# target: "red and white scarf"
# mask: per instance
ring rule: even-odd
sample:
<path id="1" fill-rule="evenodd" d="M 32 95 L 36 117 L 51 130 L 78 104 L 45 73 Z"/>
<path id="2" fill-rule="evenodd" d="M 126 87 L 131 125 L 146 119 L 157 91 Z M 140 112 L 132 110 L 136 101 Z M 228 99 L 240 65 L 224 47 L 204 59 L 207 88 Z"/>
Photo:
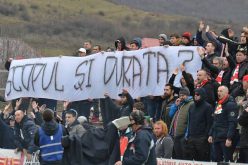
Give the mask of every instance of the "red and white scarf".
<path id="1" fill-rule="evenodd" d="M 220 100 L 218 102 L 217 106 L 216 106 L 214 114 L 221 114 L 223 109 L 222 108 L 223 101 L 224 103 L 229 97 L 229 95 L 227 95 Z"/>
<path id="2" fill-rule="evenodd" d="M 221 70 L 215 80 L 221 85 L 224 72 L 226 71 L 222 70 Z"/>
<path id="3" fill-rule="evenodd" d="M 204 80 L 199 84 L 198 83 L 197 88 L 200 88 L 204 86 L 208 81 L 209 80 Z"/>
<path id="4" fill-rule="evenodd" d="M 233 82 L 237 82 L 240 80 L 238 79 L 239 71 L 240 63 L 239 65 L 238 63 L 235 69 L 231 78 L 230 85 L 231 83 L 231 85 L 235 83 Z"/>

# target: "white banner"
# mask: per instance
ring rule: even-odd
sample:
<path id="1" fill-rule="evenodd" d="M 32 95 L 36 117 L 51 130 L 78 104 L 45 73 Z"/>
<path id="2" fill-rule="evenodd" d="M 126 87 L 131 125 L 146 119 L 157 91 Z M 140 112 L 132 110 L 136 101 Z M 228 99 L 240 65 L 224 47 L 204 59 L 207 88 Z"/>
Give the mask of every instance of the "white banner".
<path id="1" fill-rule="evenodd" d="M 163 159 L 157 158 L 157 165 L 217 165 L 217 163 L 215 162 L 208 162 L 196 161 L 184 160 L 168 159 Z"/>
<path id="2" fill-rule="evenodd" d="M 14 60 L 11 65 L 6 86 L 5 94 L 6 100 L 10 100 L 22 97 L 47 98 L 71 101 L 84 100 L 90 98 L 103 98 L 106 91 L 110 96 L 112 98 L 118 98 L 118 94 L 122 91 L 123 88 L 127 89 L 134 98 L 150 95 L 162 95 L 164 87 L 175 68 L 180 66 L 180 64 L 185 63 L 186 71 L 193 74 L 194 78 L 196 76 L 196 72 L 201 66 L 201 61 L 195 47 L 171 47 L 167 48 L 163 47 L 154 47 L 136 51 L 108 52 L 100 53 L 84 57 L 70 57 L 66 56 L 45 58 L 37 58 L 21 60 Z M 179 85 L 179 80 L 181 76 L 180 72 L 176 79 L 175 84 Z"/>

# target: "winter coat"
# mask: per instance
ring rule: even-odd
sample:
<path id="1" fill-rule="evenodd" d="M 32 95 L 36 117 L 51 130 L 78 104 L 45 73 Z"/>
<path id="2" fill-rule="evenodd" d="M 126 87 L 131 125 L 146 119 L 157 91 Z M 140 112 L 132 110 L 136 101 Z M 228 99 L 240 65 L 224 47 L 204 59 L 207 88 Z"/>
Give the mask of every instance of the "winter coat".
<path id="1" fill-rule="evenodd" d="M 189 97 L 181 103 L 180 104 L 179 106 L 176 106 L 176 104 L 174 104 L 171 106 L 169 115 L 173 117 L 170 128 L 170 135 L 172 135 L 175 139 L 175 137 L 184 136 L 184 135 L 186 131 L 187 124 L 188 118 L 188 113 L 189 107 L 193 104 L 193 100 L 191 96 Z M 176 123 L 176 127 L 174 129 L 174 127 Z"/>
<path id="2" fill-rule="evenodd" d="M 32 119 L 29 118 L 25 115 L 20 123 L 15 123 L 15 145 L 16 145 L 18 149 L 26 149 L 30 154 L 38 150 L 38 147 L 34 145 L 34 137 L 37 130 L 37 128 L 35 124 Z"/>
<path id="3" fill-rule="evenodd" d="M 172 153 L 174 144 L 173 140 L 170 135 L 169 135 L 162 137 L 163 138 L 157 140 L 156 145 L 155 152 L 156 150 L 156 157 L 159 158 L 168 158 L 168 159 L 172 158 Z"/>
<path id="4" fill-rule="evenodd" d="M 125 165 L 155 165 L 157 164 L 155 150 L 155 137 L 152 131 L 152 128 L 144 126 L 142 126 L 135 134 L 133 138 L 130 139 L 126 150 L 124 154 L 122 164 Z"/>
<path id="5" fill-rule="evenodd" d="M 189 108 L 188 120 L 187 129 L 187 137 L 194 137 L 192 138 L 199 137 L 208 137 L 208 134 L 212 124 L 212 116 L 213 108 L 210 104 L 205 101 L 206 97 L 206 93 L 204 89 L 203 88 L 199 88 L 195 90 L 195 93 L 198 93 L 200 96 L 200 100 L 194 100 L 194 102 Z"/>
<path id="6" fill-rule="evenodd" d="M 69 135 L 78 135 L 80 137 L 84 136 L 83 135 L 86 131 L 84 127 L 77 121 L 79 120 L 75 120 L 72 124 L 67 127 L 67 129 L 69 133 Z"/>
<path id="7" fill-rule="evenodd" d="M 232 96 L 228 96 L 230 97 L 225 101 L 224 101 L 222 105 L 222 109 L 218 114 L 214 113 L 213 124 L 210 130 L 209 135 L 213 137 L 215 143 L 216 142 L 220 141 L 224 141 L 227 139 L 232 139 L 235 135 L 237 125 L 238 107 L 235 101 Z"/>
<path id="8" fill-rule="evenodd" d="M 238 119 L 239 124 L 243 127 L 241 127 L 240 142 L 240 147 L 243 148 L 248 148 L 248 112 L 245 111 L 244 110 Z"/>

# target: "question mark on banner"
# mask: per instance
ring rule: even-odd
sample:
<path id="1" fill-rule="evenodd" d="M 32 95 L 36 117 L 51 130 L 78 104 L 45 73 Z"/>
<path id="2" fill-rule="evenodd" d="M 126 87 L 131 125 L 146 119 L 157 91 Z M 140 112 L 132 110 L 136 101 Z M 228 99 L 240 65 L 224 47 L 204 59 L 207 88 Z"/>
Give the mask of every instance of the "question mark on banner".
<path id="1" fill-rule="evenodd" d="M 178 53 L 178 57 L 181 57 L 179 56 L 183 54 L 187 53 L 185 54 L 190 54 L 191 55 L 190 59 L 184 60 L 182 64 L 185 65 L 186 62 L 189 62 L 193 60 L 193 56 L 194 52 L 191 50 L 179 50 Z"/>

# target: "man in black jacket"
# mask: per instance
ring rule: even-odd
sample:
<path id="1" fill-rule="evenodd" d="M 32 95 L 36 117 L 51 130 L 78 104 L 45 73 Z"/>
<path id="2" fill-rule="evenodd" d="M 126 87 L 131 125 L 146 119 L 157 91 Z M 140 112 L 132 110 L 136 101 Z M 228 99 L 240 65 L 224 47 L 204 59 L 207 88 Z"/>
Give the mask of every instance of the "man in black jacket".
<path id="1" fill-rule="evenodd" d="M 216 159 L 217 162 L 223 161 L 223 157 L 224 155 L 224 160 L 225 162 L 232 161 L 232 151 L 233 139 L 235 135 L 237 123 L 238 109 L 238 107 L 232 96 L 228 96 L 229 89 L 225 86 L 220 86 L 218 89 L 218 96 L 219 100 L 214 112 L 214 119 L 213 124 L 210 130 L 208 139 L 209 143 L 213 143 Z"/>
<path id="2" fill-rule="evenodd" d="M 215 94 L 216 96 L 215 90 L 216 92 L 215 88 L 215 84 L 210 80 L 206 71 L 207 70 L 202 69 L 197 72 L 197 84 L 196 88 L 204 88 L 206 92 L 206 100 L 210 105 L 211 103 L 212 107 L 215 107 L 215 102 L 216 98 Z"/>
<path id="3" fill-rule="evenodd" d="M 248 74 L 248 65 L 247 50 L 242 48 L 241 48 L 237 50 L 236 57 L 236 65 L 231 75 L 230 88 L 230 92 L 233 97 L 234 97 L 238 96 L 234 94 L 238 93 L 234 90 L 236 90 L 236 88 L 240 88 L 243 77 Z M 228 58 L 233 58 L 230 56 L 228 56 Z"/>
<path id="4" fill-rule="evenodd" d="M 17 148 L 16 149 L 17 153 L 19 151 L 23 151 L 26 155 L 27 156 L 27 160 L 30 160 L 31 158 L 32 153 L 36 152 L 38 149 L 38 147 L 34 145 L 34 137 L 35 133 L 37 130 L 37 128 L 35 124 L 31 119 L 26 116 L 22 110 L 17 110 L 15 113 L 15 122 L 16 120 L 14 131 L 15 129 L 15 144 Z"/>
<path id="5" fill-rule="evenodd" d="M 211 105 L 205 101 L 206 95 L 206 91 L 202 88 L 197 88 L 199 89 L 195 89 L 194 98 L 194 103 L 190 106 L 188 114 L 188 116 L 187 131 L 185 136 L 187 141 L 186 142 L 184 154 L 184 159 L 192 160 L 205 161 L 209 160 L 209 145 L 207 140 L 208 138 L 208 133 L 212 124 L 212 115 L 213 109 Z"/>
<path id="6" fill-rule="evenodd" d="M 166 84 L 164 90 L 164 100 L 162 104 L 161 116 L 160 118 L 166 123 L 168 128 L 170 128 L 170 126 L 172 118 L 170 118 L 169 113 L 171 105 L 176 101 L 177 97 L 175 95 L 174 97 L 174 92 L 173 85 L 171 84 Z"/>
<path id="7" fill-rule="evenodd" d="M 240 142 L 240 157 L 239 162 L 242 163 L 248 163 L 248 106 L 242 113 L 238 120 L 240 125 L 243 127 L 241 127 Z"/>
<path id="8" fill-rule="evenodd" d="M 123 92 L 120 94 L 119 95 L 121 98 L 120 102 L 120 106 L 115 103 L 114 102 L 109 96 L 106 92 L 105 94 L 105 98 L 104 102 L 105 106 L 104 111 L 101 113 L 105 114 L 103 116 L 103 122 L 108 123 L 111 121 L 120 117 L 127 116 L 129 116 L 133 109 L 133 105 L 134 101 L 130 94 L 129 94 L 127 90 L 123 89 Z"/>
<path id="9" fill-rule="evenodd" d="M 240 137 L 240 154 L 239 161 L 237 162 L 244 163 L 248 163 L 248 75 L 247 75 L 243 77 L 242 85 L 243 91 L 236 99 L 237 104 L 238 102 L 239 109 L 239 113 L 240 115 L 238 119 L 239 125 L 241 126 Z"/>
<path id="10" fill-rule="evenodd" d="M 130 115 L 131 126 L 133 131 L 136 134 L 129 141 L 128 145 L 123 157 L 123 160 L 121 161 L 116 162 L 115 165 L 155 165 L 157 164 L 155 150 L 155 137 L 152 131 L 152 128 L 148 127 L 145 126 L 144 122 L 145 116 L 144 118 L 144 114 L 142 111 L 136 110 L 138 111 L 133 111 Z"/>
<path id="11" fill-rule="evenodd" d="M 205 67 L 210 71 L 211 75 L 220 85 L 224 85 L 228 87 L 230 86 L 230 82 L 232 70 L 235 68 L 235 61 L 231 58 L 226 58 L 229 56 L 228 49 L 228 45 L 227 47 L 226 45 L 225 50 L 226 57 L 215 57 L 213 60 L 213 64 L 211 63 L 205 58 L 204 53 L 204 49 L 198 48 L 197 49 L 198 52 L 200 56 Z M 216 63 L 220 64 L 217 67 Z"/>

